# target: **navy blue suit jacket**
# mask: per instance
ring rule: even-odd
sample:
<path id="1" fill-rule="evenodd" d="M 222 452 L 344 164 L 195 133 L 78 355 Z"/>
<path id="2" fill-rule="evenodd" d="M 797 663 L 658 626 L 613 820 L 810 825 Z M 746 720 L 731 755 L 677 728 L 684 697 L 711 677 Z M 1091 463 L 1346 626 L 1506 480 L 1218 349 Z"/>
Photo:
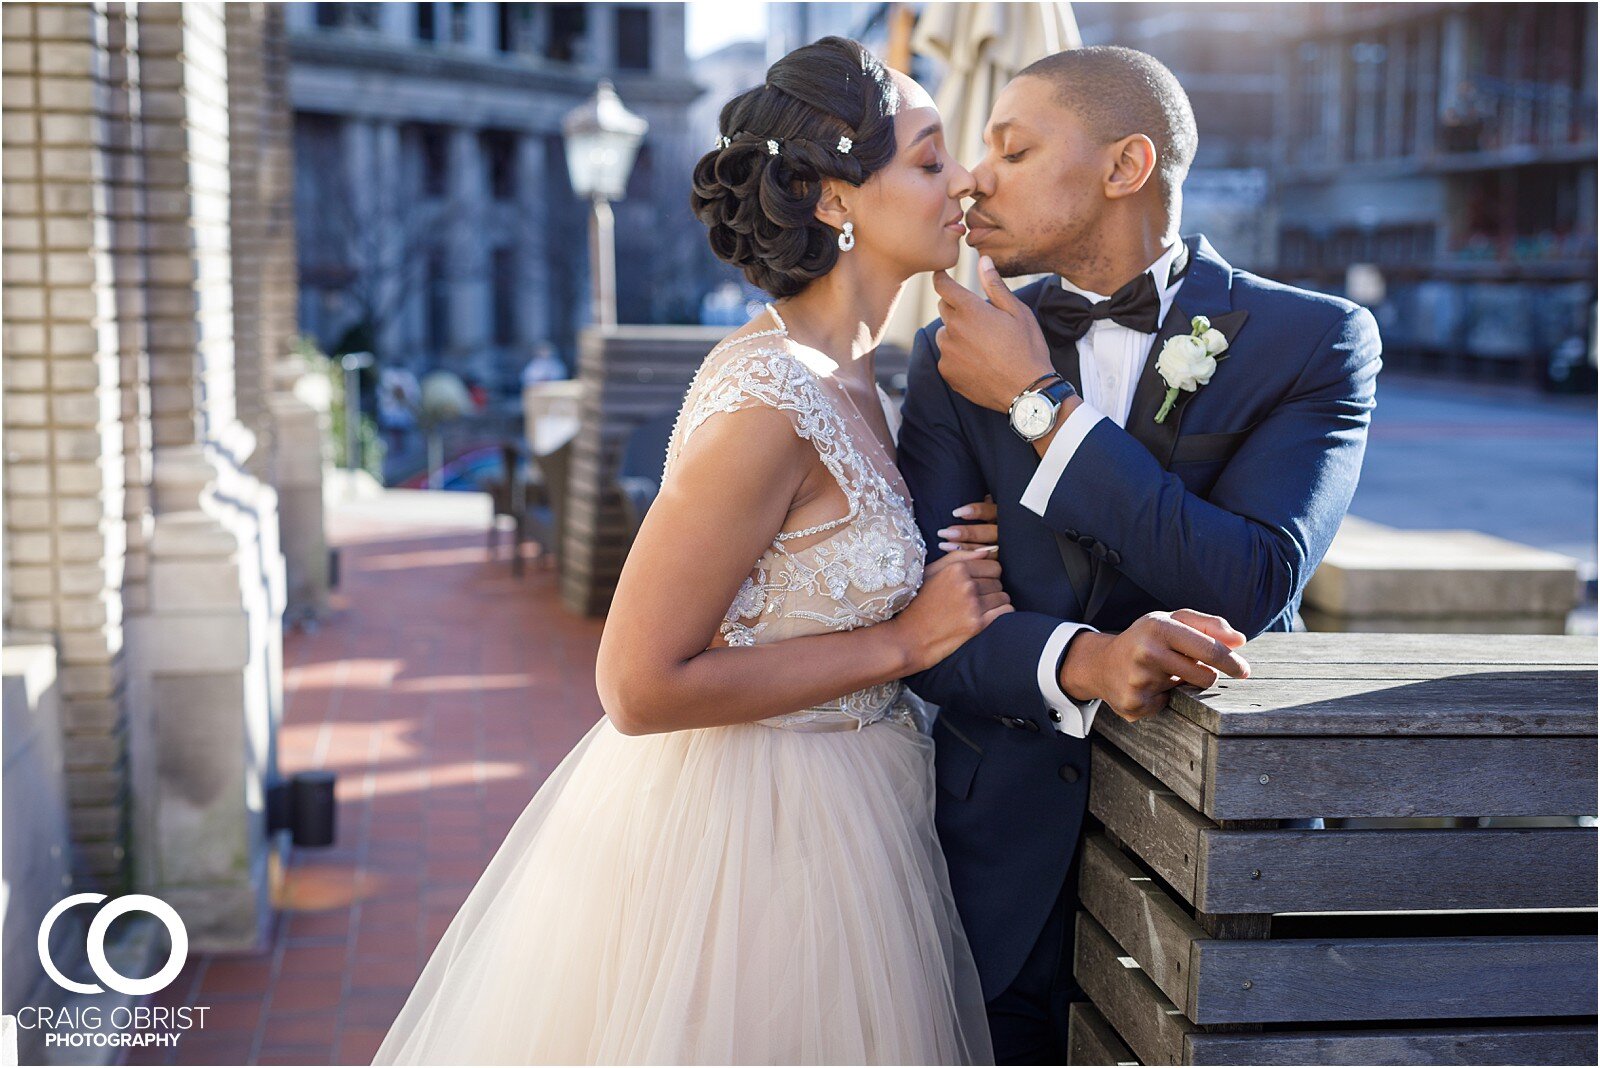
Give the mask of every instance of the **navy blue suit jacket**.
<path id="1" fill-rule="evenodd" d="M 942 708 L 935 725 L 938 829 L 948 860 L 954 893 L 989 999 L 1013 981 L 1056 899 L 1080 838 L 1089 785 L 1089 742 L 1055 731 L 1037 682 L 1038 662 L 1050 633 L 1068 619 L 1118 632 L 1149 611 L 1190 608 L 1223 616 L 1248 636 L 1295 629 L 1302 590 L 1333 538 L 1356 490 L 1381 361 L 1377 326 L 1369 311 L 1346 300 L 1291 287 L 1231 267 L 1202 235 L 1186 238 L 1191 260 L 1151 349 L 1124 429 L 1107 417 L 1084 438 L 1055 488 L 1043 518 L 1019 503 L 1039 463 L 1034 447 L 1015 436 L 1004 413 L 978 407 L 952 391 L 938 372 L 937 321 L 919 331 L 913 349 L 897 454 L 931 558 L 955 507 L 992 494 L 998 506 L 1003 583 L 1015 607 L 939 664 L 910 678 L 913 690 Z M 1189 330 L 1191 316 L 1226 322 L 1232 343 L 1208 384 L 1182 398 L 1160 425 L 1153 418 L 1166 390 L 1154 367 L 1163 339 Z M 1063 552 L 1081 552 L 1097 583 L 1110 584 L 1094 619 L 1082 619 L 1086 591 L 1071 583 Z M 1051 355 L 1079 389 L 1075 343 Z M 1030 307 L 1053 276 L 1017 291 Z"/>

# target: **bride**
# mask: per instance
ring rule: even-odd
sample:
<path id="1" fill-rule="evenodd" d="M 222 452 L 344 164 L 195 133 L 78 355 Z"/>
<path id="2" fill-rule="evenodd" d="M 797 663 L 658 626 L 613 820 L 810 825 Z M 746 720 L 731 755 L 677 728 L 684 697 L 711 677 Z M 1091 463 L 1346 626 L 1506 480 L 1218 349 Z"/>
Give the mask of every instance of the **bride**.
<path id="1" fill-rule="evenodd" d="M 934 828 L 933 746 L 916 700 L 898 680 L 943 658 L 1011 607 L 988 547 L 950 552 L 924 569 L 924 548 L 894 459 L 892 410 L 874 384 L 873 351 L 906 279 L 955 264 L 971 176 L 949 156 L 928 94 L 850 40 L 827 37 L 774 63 L 764 83 L 725 105 L 717 146 L 697 163 L 692 201 L 716 252 L 777 301 L 710 351 L 688 392 L 670 442 L 662 485 L 625 563 L 600 646 L 596 681 L 606 711 L 531 800 L 438 944 L 372 1063 L 994 1063 L 984 1004 Z"/>

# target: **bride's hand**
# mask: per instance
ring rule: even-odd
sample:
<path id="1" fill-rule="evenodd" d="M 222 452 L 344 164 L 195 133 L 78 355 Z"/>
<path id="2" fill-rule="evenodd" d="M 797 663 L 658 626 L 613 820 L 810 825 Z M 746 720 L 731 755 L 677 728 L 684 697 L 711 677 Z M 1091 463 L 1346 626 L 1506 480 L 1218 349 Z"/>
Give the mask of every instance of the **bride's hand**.
<path id="1" fill-rule="evenodd" d="M 911 671 L 921 671 L 938 663 L 1001 615 L 1015 610 L 1000 583 L 1001 567 L 992 546 L 953 551 L 927 566 L 921 587 L 909 606 L 884 625 L 893 627 L 903 641 Z"/>
<path id="2" fill-rule="evenodd" d="M 937 531 L 941 540 L 938 547 L 946 551 L 998 544 L 997 508 L 991 495 L 986 495 L 983 501 L 964 505 L 954 510 L 952 514 L 957 518 L 966 521 Z"/>

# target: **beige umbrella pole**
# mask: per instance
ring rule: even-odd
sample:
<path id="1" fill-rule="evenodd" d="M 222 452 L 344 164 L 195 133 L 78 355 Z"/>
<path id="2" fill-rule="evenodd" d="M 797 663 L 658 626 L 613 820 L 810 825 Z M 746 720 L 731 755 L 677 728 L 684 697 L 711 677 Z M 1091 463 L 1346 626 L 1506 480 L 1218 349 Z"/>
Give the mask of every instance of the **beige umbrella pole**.
<path id="1" fill-rule="evenodd" d="M 968 167 L 977 163 L 984 153 L 983 132 L 996 97 L 1011 78 L 1032 62 L 1057 51 L 1082 45 L 1069 2 L 1033 2 L 1029 3 L 942 3 L 925 6 L 910 40 L 914 51 L 938 60 L 946 71 L 935 99 L 944 122 L 946 143 L 953 155 Z M 909 281 L 885 334 L 888 341 L 908 349 L 917 330 L 937 316 L 937 296 L 927 274 Z M 977 289 L 977 254 L 963 242 L 961 256 L 951 275 L 969 288 Z"/>

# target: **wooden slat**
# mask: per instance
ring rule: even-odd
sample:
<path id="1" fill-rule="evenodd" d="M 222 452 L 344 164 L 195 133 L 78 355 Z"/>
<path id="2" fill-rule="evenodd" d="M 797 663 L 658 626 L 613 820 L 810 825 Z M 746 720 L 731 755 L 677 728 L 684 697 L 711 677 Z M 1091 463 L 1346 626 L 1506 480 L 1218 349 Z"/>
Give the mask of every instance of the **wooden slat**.
<path id="1" fill-rule="evenodd" d="M 1221 939 L 1209 937 L 1183 906 L 1102 834 L 1085 839 L 1079 892 L 1082 903 L 1126 956 L 1133 958 L 1165 996 L 1193 1022 L 1206 1025 L 1310 1021 L 1378 1020 L 1583 1014 L 1595 1005 L 1596 938 L 1589 934 L 1541 934 L 1378 938 Z"/>
<path id="2" fill-rule="evenodd" d="M 1199 836 L 1216 825 L 1183 802 L 1178 796 L 1105 741 L 1096 739 L 1092 747 L 1089 810 L 1131 851 L 1190 901 L 1194 900 L 1201 845 Z"/>
<path id="3" fill-rule="evenodd" d="M 1420 829 L 1201 831 L 1193 905 L 1207 912 L 1230 913 L 1493 909 L 1592 909 L 1596 900 L 1596 832 L 1594 828 L 1492 828 Z M 1191 832 L 1185 826 L 1167 837 L 1185 839 Z"/>
<path id="4" fill-rule="evenodd" d="M 1184 908 L 1103 835 L 1095 834 L 1084 838 L 1079 891 L 1080 901 L 1128 956 L 1132 956 L 1166 997 L 1190 1016 L 1192 959 L 1195 944 L 1211 940 Z"/>
<path id="5" fill-rule="evenodd" d="M 1069 1004 L 1067 1065 L 1117 1066 L 1137 1065 L 1141 1063 L 1091 1002 L 1081 1001 Z"/>
<path id="6" fill-rule="evenodd" d="M 1203 801 L 1202 778 L 1209 744 L 1216 738 L 1187 717 L 1165 712 L 1130 723 L 1108 709 L 1102 709 L 1095 717 L 1092 729 L 1096 734 L 1108 739 L 1141 766 L 1154 775 L 1193 808 L 1201 809 Z"/>
<path id="7" fill-rule="evenodd" d="M 1194 1027 L 1142 971 L 1123 963 L 1124 955 L 1111 937 L 1088 912 L 1079 911 L 1074 942 L 1074 978 L 1139 1060 L 1147 1065 L 1182 1063 L 1184 1036 Z"/>
<path id="8" fill-rule="evenodd" d="M 1290 661 L 1260 663 L 1251 659 L 1251 681 L 1277 681 L 1312 678 L 1349 680 L 1354 679 L 1383 680 L 1433 679 L 1441 676 L 1440 664 L 1397 663 L 1358 664 Z M 1474 664 L 1450 665 L 1449 674 L 1453 677 L 1489 677 L 1507 679 L 1525 678 L 1530 675 L 1553 670 L 1595 670 L 1593 665 L 1560 663 L 1554 664 Z"/>
<path id="9" fill-rule="evenodd" d="M 1596 646 L 1594 637 L 1579 635 L 1422 634 L 1418 633 L 1368 634 L 1299 632 L 1289 633 L 1273 632 L 1253 638 L 1240 650 L 1252 666 L 1252 674 L 1273 677 L 1273 664 L 1412 665 L 1539 665 L 1596 666 Z"/>
<path id="10" fill-rule="evenodd" d="M 1174 690 L 1169 708 L 1214 734 L 1273 735 L 1595 735 L 1597 686 L 1595 670 L 1553 667 L 1514 676 L 1492 675 L 1403 680 L 1363 679 L 1223 679 L 1202 695 L 1189 686 Z"/>
<path id="11" fill-rule="evenodd" d="M 1594 1011 L 1596 996 L 1596 938 L 1582 935 L 1519 935 L 1445 938 L 1285 939 L 1250 941 L 1208 940 L 1195 943 L 1194 998 L 1185 1010 L 1195 1023 L 1294 1022 L 1584 1015 Z"/>
<path id="12" fill-rule="evenodd" d="M 1221 1033 L 1193 1032 L 1185 1037 L 1185 1063 L 1196 1065 L 1587 1065 L 1597 1063 L 1596 1027 L 1592 1023 L 1414 1029 L 1348 1030 L 1248 1033 Z"/>
<path id="13" fill-rule="evenodd" d="M 1334 738 L 1225 736 L 1213 740 L 1213 762 L 1205 767 L 1206 791 L 1200 810 L 1213 819 L 1277 819 L 1310 817 L 1513 816 L 1593 815 L 1597 791 L 1595 738 L 1591 737 L 1470 737 Z M 1150 725 L 1183 716 L 1151 716 Z M 1144 752 L 1135 752 L 1139 762 L 1149 769 Z M 1152 768 L 1169 788 L 1173 780 Z"/>
<path id="14" fill-rule="evenodd" d="M 1596 897 L 1595 828 L 1527 828 L 1304 830 L 1231 830 L 1219 828 L 1108 743 L 1097 739 L 1094 745 L 1089 809 L 1126 847 L 1200 911 L 1217 914 L 1296 912 L 1553 908 L 1592 908 Z"/>

